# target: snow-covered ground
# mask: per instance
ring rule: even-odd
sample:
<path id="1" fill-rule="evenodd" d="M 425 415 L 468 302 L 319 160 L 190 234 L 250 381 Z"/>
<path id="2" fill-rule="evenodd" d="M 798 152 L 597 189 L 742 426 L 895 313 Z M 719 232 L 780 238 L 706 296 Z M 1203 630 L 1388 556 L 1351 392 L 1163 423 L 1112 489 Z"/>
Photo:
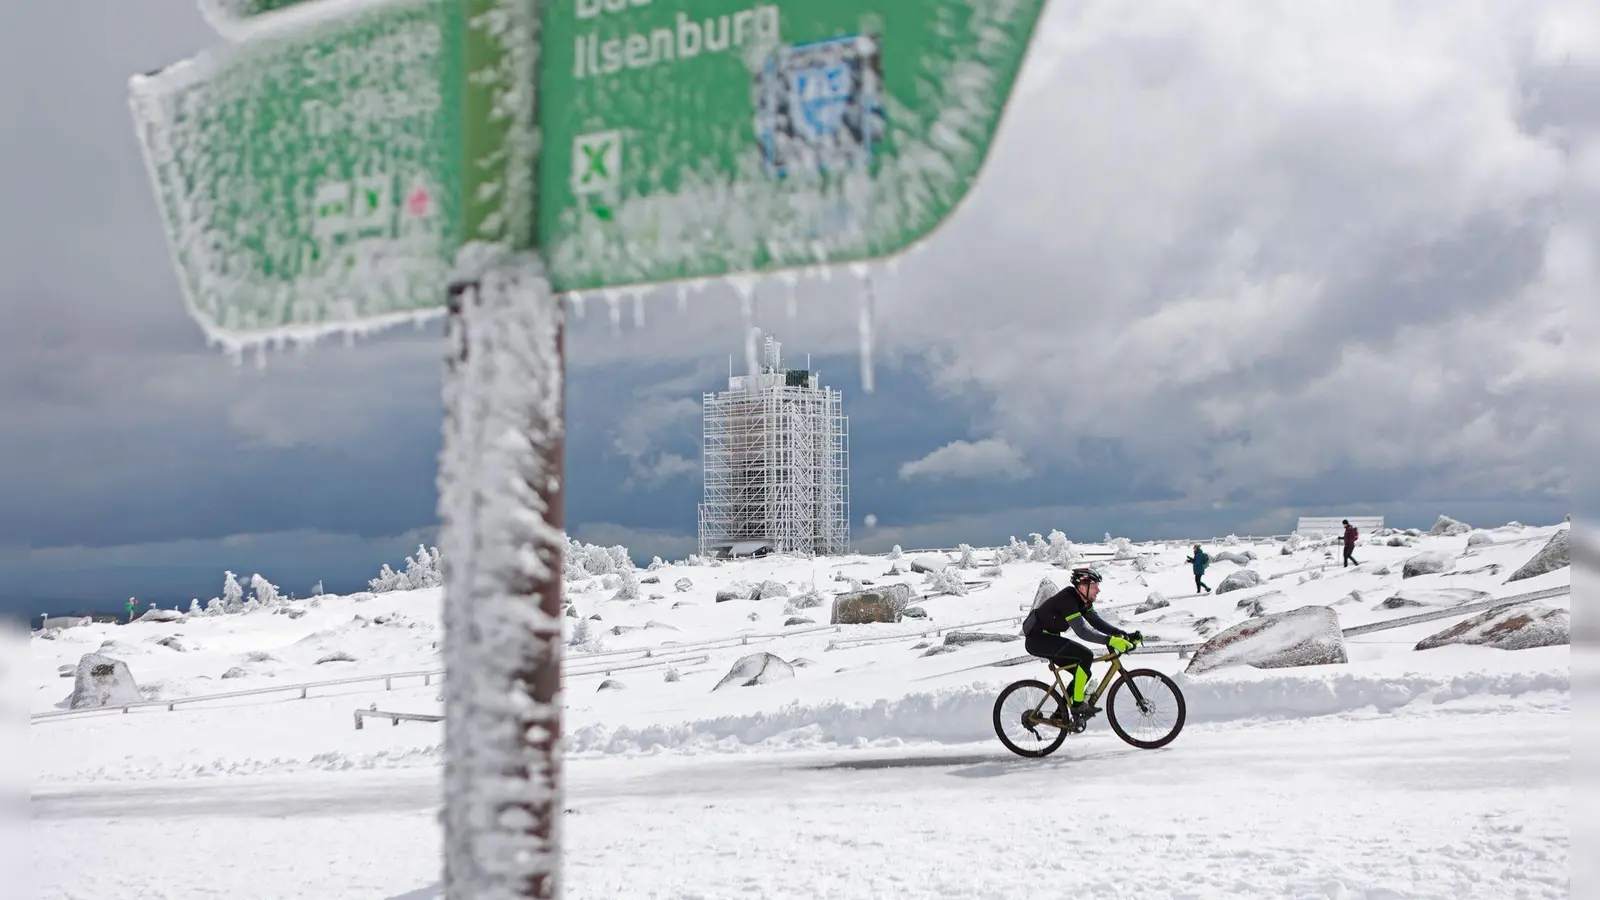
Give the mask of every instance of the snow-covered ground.
<path id="1" fill-rule="evenodd" d="M 1188 700 L 1188 727 L 1167 749 L 1141 752 L 1121 743 L 1100 720 L 1045 761 L 1014 758 L 994 739 L 989 714 L 1000 686 L 1044 673 L 1042 665 L 995 666 L 1023 654 L 1020 640 L 981 642 L 929 654 L 954 629 L 1014 635 L 1042 577 L 1063 584 L 1065 572 L 1045 561 L 1009 561 L 985 575 L 995 551 L 978 550 L 967 593 L 914 599 L 928 617 L 891 624 L 829 626 L 830 599 L 853 580 L 927 587 L 908 565 L 933 553 L 809 560 L 781 558 L 639 571 L 639 599 L 613 599 L 625 576 L 570 578 L 567 592 L 588 639 L 567 658 L 568 799 L 566 884 L 569 897 L 1000 897 L 1087 892 L 1106 897 L 1568 897 L 1571 657 L 1566 645 L 1514 651 L 1472 645 L 1415 651 L 1415 643 L 1473 614 L 1346 638 L 1349 663 L 1285 669 L 1226 668 L 1188 677 L 1177 653 L 1139 653 L 1137 663 L 1176 674 Z M 40 897 L 201 897 L 432 898 L 438 877 L 440 724 L 370 720 L 357 731 L 355 709 L 440 713 L 438 680 L 416 677 L 291 691 L 38 720 L 32 725 L 34 874 Z M 1138 558 L 1106 561 L 1102 609 L 1156 641 L 1196 643 L 1248 618 L 1252 599 L 1267 613 L 1329 604 L 1344 628 L 1571 584 L 1570 568 L 1506 584 L 1557 527 L 1506 527 L 1469 547 L 1467 535 L 1365 538 L 1358 569 L 1341 569 L 1336 546 L 1308 543 L 1286 554 L 1281 543 L 1207 545 L 1208 551 L 1253 552 L 1261 586 L 1195 597 L 1184 544 L 1133 545 Z M 58 673 L 94 650 L 125 661 L 147 698 L 166 700 L 359 676 L 441 669 L 438 589 L 298 600 L 279 610 L 117 626 L 91 625 L 34 637 L 28 662 L 34 714 L 60 711 L 74 683 Z M 712 691 L 740 658 L 759 651 L 794 664 L 792 679 Z M 1400 563 L 1425 551 L 1441 551 L 1452 571 L 1402 579 Z M 778 582 L 789 596 L 716 601 L 717 592 Z M 1213 588 L 1241 565 L 1222 561 L 1206 577 Z M 1171 605 L 1135 615 L 1153 591 Z M 1079 545 L 1078 553 L 1105 557 L 1112 547 Z M 1570 609 L 1565 594 L 1541 602 Z"/>

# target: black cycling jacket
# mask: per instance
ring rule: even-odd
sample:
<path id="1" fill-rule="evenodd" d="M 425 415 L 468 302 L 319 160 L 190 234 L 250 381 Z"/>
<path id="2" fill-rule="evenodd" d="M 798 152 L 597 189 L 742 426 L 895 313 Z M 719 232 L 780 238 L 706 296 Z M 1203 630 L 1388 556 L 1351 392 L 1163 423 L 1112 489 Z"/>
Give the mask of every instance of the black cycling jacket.
<path id="1" fill-rule="evenodd" d="M 1109 645 L 1109 636 L 1126 637 L 1126 632 L 1113 626 L 1097 614 L 1082 598 L 1074 587 L 1069 586 L 1046 600 L 1029 614 L 1024 623 L 1024 634 L 1041 633 L 1059 635 L 1069 628 L 1081 639 Z"/>

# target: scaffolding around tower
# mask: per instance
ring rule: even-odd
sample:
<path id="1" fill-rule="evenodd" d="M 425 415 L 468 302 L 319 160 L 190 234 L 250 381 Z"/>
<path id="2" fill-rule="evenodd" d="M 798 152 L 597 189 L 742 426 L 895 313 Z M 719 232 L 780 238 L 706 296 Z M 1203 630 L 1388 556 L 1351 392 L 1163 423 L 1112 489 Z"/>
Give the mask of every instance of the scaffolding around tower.
<path id="1" fill-rule="evenodd" d="M 848 418 L 843 414 L 841 392 L 820 385 L 818 375 L 808 370 L 784 370 L 778 341 L 765 337 L 764 360 L 757 373 L 729 377 L 728 390 L 703 395 L 703 501 L 699 508 L 699 553 L 710 558 L 772 554 L 831 555 L 846 553 L 849 545 Z"/>

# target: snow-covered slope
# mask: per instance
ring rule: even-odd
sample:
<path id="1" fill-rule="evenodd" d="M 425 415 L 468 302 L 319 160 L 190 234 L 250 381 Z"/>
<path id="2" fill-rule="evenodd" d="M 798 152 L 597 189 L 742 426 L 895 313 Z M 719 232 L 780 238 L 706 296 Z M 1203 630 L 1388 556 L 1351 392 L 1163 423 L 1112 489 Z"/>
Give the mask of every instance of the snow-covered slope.
<path id="1" fill-rule="evenodd" d="M 930 594 L 928 574 L 910 574 L 910 562 L 958 561 L 955 552 L 817 559 L 771 558 L 712 565 L 668 565 L 627 575 L 589 576 L 570 566 L 567 677 L 567 727 L 574 753 L 789 746 L 881 740 L 984 740 L 994 688 L 1041 668 L 993 665 L 1025 654 L 1019 639 L 944 646 L 952 629 L 1014 636 L 1042 578 L 1063 584 L 1066 572 L 1047 561 L 997 561 L 1000 551 L 983 550 L 973 568 L 959 569 L 967 595 Z M 1507 585 L 1504 579 L 1543 545 L 1555 528 L 1500 529 L 1496 543 L 1468 545 L 1468 536 L 1371 536 L 1358 548 L 1359 568 L 1342 568 L 1333 545 L 1267 543 L 1209 548 L 1256 557 L 1246 564 L 1264 578 L 1260 587 L 1195 597 L 1184 544 L 1137 544 L 1131 558 L 1109 560 L 1110 547 L 1078 546 L 1079 557 L 1095 559 L 1107 578 L 1100 605 L 1107 615 L 1160 641 L 1197 642 L 1249 617 L 1253 607 L 1274 613 L 1310 604 L 1332 606 L 1344 628 L 1570 583 L 1570 568 Z M 299 600 L 270 611 L 64 629 L 32 640 L 33 711 L 63 709 L 73 681 L 60 675 L 90 651 L 124 660 L 149 700 L 166 700 L 372 675 L 440 670 L 440 595 L 439 589 Z M 354 730 L 351 714 L 357 707 L 432 714 L 442 712 L 436 681 L 411 678 L 314 688 L 304 701 L 293 691 L 37 723 L 32 734 L 41 777 L 71 780 L 277 769 L 437 763 L 439 727 L 416 723 Z M 1228 670 L 1185 680 L 1193 722 L 1319 712 L 1435 696 L 1485 692 L 1499 696 L 1566 687 L 1567 649 L 1562 647 L 1515 653 L 1470 646 L 1417 653 L 1414 643 L 1458 620 L 1448 619 L 1348 639 L 1350 664 L 1289 671 Z M 926 617 L 863 625 L 829 626 L 831 601 L 837 591 L 906 583 Z M 748 688 L 711 690 L 743 656 L 769 652 L 794 665 L 794 677 Z M 1428 551 L 1443 552 L 1455 563 L 1451 572 L 1402 579 L 1403 560 Z M 1139 663 L 1177 673 L 1186 665 L 1176 654 L 1144 653 Z M 1241 565 L 1223 561 L 1207 574 L 1213 587 Z M 629 577 L 638 579 L 638 599 L 614 599 Z M 1135 614 L 1153 592 L 1169 605 Z"/>

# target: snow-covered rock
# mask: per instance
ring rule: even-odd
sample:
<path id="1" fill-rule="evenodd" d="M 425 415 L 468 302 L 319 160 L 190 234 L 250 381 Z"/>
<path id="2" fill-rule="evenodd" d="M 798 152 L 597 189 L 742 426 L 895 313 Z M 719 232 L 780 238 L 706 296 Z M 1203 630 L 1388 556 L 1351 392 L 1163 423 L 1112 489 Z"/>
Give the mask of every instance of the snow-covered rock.
<path id="1" fill-rule="evenodd" d="M 1170 602 L 1160 592 L 1151 592 L 1145 601 L 1140 604 L 1135 610 L 1135 615 L 1146 613 L 1158 609 L 1170 606 Z"/>
<path id="2" fill-rule="evenodd" d="M 1516 650 L 1570 644 L 1570 614 L 1568 610 L 1536 602 L 1500 606 L 1439 632 L 1417 643 L 1415 650 L 1427 650 L 1451 644 L 1469 644 L 1507 650 Z"/>
<path id="3" fill-rule="evenodd" d="M 1432 550 L 1417 554 L 1407 559 L 1404 563 L 1402 573 L 1402 578 L 1410 578 L 1430 574 L 1439 574 L 1451 571 L 1455 566 L 1455 557 L 1448 552 L 1436 550 Z"/>
<path id="4" fill-rule="evenodd" d="M 1035 594 L 1030 609 L 1037 609 L 1043 602 L 1056 594 L 1060 590 L 1050 578 L 1044 577 L 1040 582 L 1036 589 Z"/>
<path id="5" fill-rule="evenodd" d="M 885 590 L 865 589 L 839 595 L 834 600 L 830 624 L 864 624 L 876 622 L 897 622 L 902 618 L 906 604 L 899 601 L 898 593 Z"/>
<path id="6" fill-rule="evenodd" d="M 1214 595 L 1222 595 L 1234 591 L 1258 586 L 1264 583 L 1261 575 L 1253 569 L 1245 568 L 1231 573 L 1224 578 L 1217 586 L 1214 591 Z"/>
<path id="7" fill-rule="evenodd" d="M 1256 559 L 1256 554 L 1251 550 L 1237 551 L 1218 551 L 1212 555 L 1212 561 L 1217 562 L 1230 562 L 1244 567 Z"/>
<path id="8" fill-rule="evenodd" d="M 1212 637 L 1197 651 L 1186 670 L 1186 674 L 1195 675 L 1230 666 L 1247 665 L 1257 668 L 1278 668 L 1343 663 L 1349 661 L 1336 612 L 1327 606 L 1306 606 L 1287 612 L 1264 615 L 1236 625 Z"/>
<path id="9" fill-rule="evenodd" d="M 1402 587 L 1397 590 L 1395 594 L 1378 603 L 1373 609 L 1432 608 L 1446 608 L 1489 599 L 1492 595 L 1485 591 L 1462 588 L 1420 589 Z"/>
<path id="10" fill-rule="evenodd" d="M 1000 643 L 1020 640 L 1021 636 L 1017 634 L 1005 633 L 952 631 L 945 635 L 943 643 L 947 646 L 962 646 L 975 643 L 992 642 Z"/>
<path id="11" fill-rule="evenodd" d="M 336 662 L 355 662 L 356 658 L 347 651 L 338 650 L 320 657 L 316 660 L 316 664 L 319 665 Z"/>
<path id="12" fill-rule="evenodd" d="M 178 610 L 152 607 L 135 620 L 140 622 L 165 623 L 180 621 L 184 618 L 184 614 Z"/>
<path id="13" fill-rule="evenodd" d="M 1469 534 L 1465 545 L 1469 548 L 1492 545 L 1496 543 L 1495 537 L 1489 532 L 1481 530 L 1475 530 Z"/>
<path id="14" fill-rule="evenodd" d="M 715 602 L 720 603 L 750 599 L 751 595 L 750 591 L 746 590 L 724 589 L 716 592 L 715 598 Z"/>
<path id="15" fill-rule="evenodd" d="M 678 592 L 687 592 L 693 588 L 693 581 L 687 577 L 681 577 L 674 582 L 674 589 Z"/>
<path id="16" fill-rule="evenodd" d="M 768 579 L 762 582 L 751 598 L 757 600 L 773 598 L 785 598 L 790 596 L 789 588 L 783 583 Z"/>
<path id="17" fill-rule="evenodd" d="M 1429 534 L 1437 536 L 1442 535 L 1457 535 L 1469 533 L 1472 529 L 1467 524 L 1441 514 L 1436 522 L 1429 531 Z"/>
<path id="18" fill-rule="evenodd" d="M 230 668 L 222 674 L 221 678 L 226 680 L 246 677 L 250 674 L 247 670 L 241 667 L 236 666 Z"/>
<path id="19" fill-rule="evenodd" d="M 797 616 L 791 616 L 784 621 L 784 627 L 798 626 L 815 624 L 814 620 L 805 617 Z"/>
<path id="20" fill-rule="evenodd" d="M 944 555 L 938 556 L 924 556 L 913 559 L 910 564 L 912 573 L 930 574 L 939 572 L 949 565 L 950 561 Z"/>
<path id="21" fill-rule="evenodd" d="M 69 701 L 69 708 L 74 709 L 96 708 L 141 702 L 143 698 L 138 686 L 125 662 L 99 653 L 91 653 L 83 656 L 76 667 L 74 688 Z"/>
<path id="22" fill-rule="evenodd" d="M 169 636 L 154 642 L 159 646 L 163 646 L 178 652 L 189 652 L 190 647 L 177 636 Z"/>
<path id="23" fill-rule="evenodd" d="M 602 681 L 596 689 L 596 692 L 618 690 L 622 690 L 626 688 L 625 684 L 619 680 L 609 678 Z"/>
<path id="24" fill-rule="evenodd" d="M 928 618 L 928 613 L 922 606 L 910 606 L 905 609 L 902 615 L 906 618 L 913 618 L 924 619 Z"/>
<path id="25" fill-rule="evenodd" d="M 794 678 L 794 670 L 790 663 L 771 653 L 759 652 L 745 656 L 736 661 L 726 676 L 718 682 L 713 691 L 719 690 L 729 686 L 755 686 Z"/>
<path id="26" fill-rule="evenodd" d="M 788 605 L 796 609 L 803 609 L 814 608 L 822 606 L 825 602 L 821 595 L 814 592 L 809 591 L 792 598 Z"/>
<path id="27" fill-rule="evenodd" d="M 1269 591 L 1262 594 L 1242 599 L 1237 602 L 1236 609 L 1243 612 L 1250 617 L 1258 617 L 1264 615 L 1269 604 L 1274 604 L 1288 598 L 1282 591 Z"/>
<path id="28" fill-rule="evenodd" d="M 1539 551 L 1507 579 L 1508 583 L 1549 573 L 1570 565 L 1570 528 L 1563 528 L 1555 533 Z"/>
<path id="29" fill-rule="evenodd" d="M 88 626 L 93 623 L 92 617 L 59 616 L 43 618 L 41 630 L 47 632 L 54 632 L 66 629 Z"/>

